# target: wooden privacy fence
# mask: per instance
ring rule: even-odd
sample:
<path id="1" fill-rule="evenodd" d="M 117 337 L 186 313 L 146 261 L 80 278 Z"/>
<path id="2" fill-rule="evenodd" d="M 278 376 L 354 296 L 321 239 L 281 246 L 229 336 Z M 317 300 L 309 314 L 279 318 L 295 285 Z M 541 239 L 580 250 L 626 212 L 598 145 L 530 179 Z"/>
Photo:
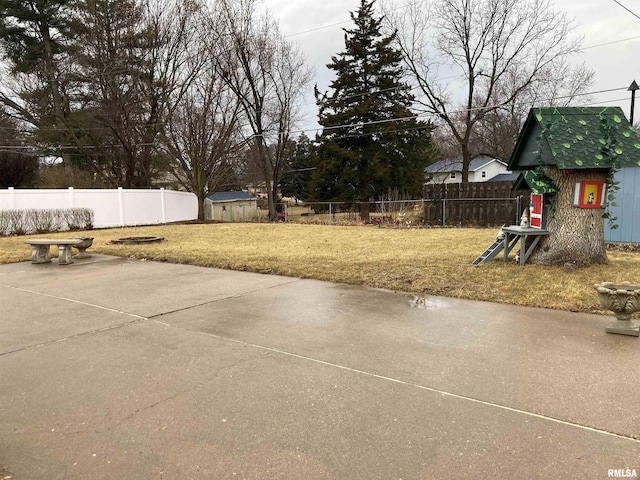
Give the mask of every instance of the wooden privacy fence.
<path id="1" fill-rule="evenodd" d="M 424 185 L 425 219 L 425 225 L 460 226 L 497 226 L 518 224 L 522 213 L 523 209 L 529 205 L 530 197 L 528 191 L 512 191 L 513 182 L 481 182 L 477 183 L 456 183 L 429 185 Z"/>

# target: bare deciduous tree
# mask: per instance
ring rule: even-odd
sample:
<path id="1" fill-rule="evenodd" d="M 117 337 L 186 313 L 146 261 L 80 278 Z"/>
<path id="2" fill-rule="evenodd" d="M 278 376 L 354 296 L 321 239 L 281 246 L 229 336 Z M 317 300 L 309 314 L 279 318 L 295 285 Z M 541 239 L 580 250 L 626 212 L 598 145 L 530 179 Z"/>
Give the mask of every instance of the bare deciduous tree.
<path id="1" fill-rule="evenodd" d="M 573 98 L 589 86 L 591 75 L 583 66 L 567 76 L 568 58 L 579 50 L 579 41 L 569 41 L 571 25 L 565 14 L 555 11 L 550 0 L 439 0 L 430 12 L 419 2 L 407 3 L 406 8 L 389 10 L 387 17 L 390 28 L 398 30 L 398 45 L 403 52 L 409 74 L 418 92 L 417 99 L 424 112 L 437 118 L 447 130 L 463 163 L 462 180 L 467 183 L 469 163 L 476 156 L 485 152 L 505 159 L 509 143 L 513 142 L 526 113 L 536 100 L 545 97 L 547 105 L 568 94 Z M 496 122 L 501 125 L 502 141 L 487 151 L 487 138 Z M 563 78 L 575 79 L 571 84 L 563 85 L 558 81 Z"/>
<path id="2" fill-rule="evenodd" d="M 157 143 L 175 106 L 188 89 L 200 66 L 192 61 L 193 46 L 199 35 L 196 21 L 198 6 L 189 0 L 177 0 L 173 2 L 145 1 L 83 0 L 77 30 L 81 34 L 74 55 L 78 70 L 74 126 L 80 133 L 77 142 L 85 160 L 95 172 L 109 180 L 111 184 L 127 187 L 149 187 L 159 171 Z"/>
<path id="3" fill-rule="evenodd" d="M 283 38 L 276 24 L 267 12 L 259 12 L 256 0 L 221 0 L 221 17 L 224 23 L 226 53 L 219 55 L 215 67 L 239 100 L 246 134 L 246 141 L 262 174 L 267 191 L 270 217 L 274 219 L 278 184 L 287 161 L 291 155 L 291 132 L 298 113 L 297 104 L 304 88 L 310 80 L 311 76 L 303 54 Z"/>
<path id="4" fill-rule="evenodd" d="M 237 153 L 239 140 L 238 115 L 239 111 L 239 102 L 222 79 L 218 76 L 213 68 L 213 58 L 219 54 L 219 44 L 215 36 L 215 31 L 209 31 L 210 35 L 203 36 L 201 48 L 192 58 L 200 72 L 191 84 L 185 95 L 177 99 L 177 104 L 170 118 L 164 135 L 163 144 L 168 157 L 168 168 L 180 185 L 198 197 L 198 218 L 204 219 L 204 200 L 208 195 L 217 191 L 234 177 L 234 159 Z M 199 58 L 203 55 L 209 59 L 205 62 Z"/>
<path id="5" fill-rule="evenodd" d="M 242 146 L 257 152 L 257 163 L 268 186 L 272 214 L 280 176 L 291 154 L 290 134 L 298 113 L 297 103 L 310 76 L 303 55 L 282 37 L 276 24 L 255 0 L 94 0 L 30 2 L 0 0 L 0 37 L 3 41 L 2 56 L 10 61 L 6 70 L 14 88 L 11 92 L 3 80 L 0 102 L 14 114 L 35 127 L 41 152 L 53 156 L 64 156 L 65 164 L 77 165 L 83 176 L 99 185 L 147 188 L 167 170 L 188 172 L 199 161 L 207 163 L 200 175 L 215 161 L 223 161 L 229 153 L 228 145 L 238 128 L 243 133 Z M 196 182 L 181 178 L 201 195 L 208 188 L 216 188 L 210 171 Z M 198 161 L 188 142 L 219 153 L 200 153 Z M 199 120 L 201 138 L 194 137 Z M 238 111 L 243 119 L 236 121 Z"/>
<path id="6" fill-rule="evenodd" d="M 475 154 L 493 157 L 508 162 L 515 145 L 516 140 L 531 107 L 539 105 L 562 107 L 578 104 L 588 104 L 591 100 L 590 96 L 583 93 L 593 84 L 593 71 L 582 65 L 574 66 L 568 63 L 555 62 L 539 75 L 522 93 L 515 101 L 510 104 L 503 105 L 488 113 L 477 124 L 470 139 L 471 149 Z M 491 104 L 500 105 L 501 101 L 506 95 L 500 88 L 496 88 Z M 514 79 L 509 84 L 518 83 Z"/>

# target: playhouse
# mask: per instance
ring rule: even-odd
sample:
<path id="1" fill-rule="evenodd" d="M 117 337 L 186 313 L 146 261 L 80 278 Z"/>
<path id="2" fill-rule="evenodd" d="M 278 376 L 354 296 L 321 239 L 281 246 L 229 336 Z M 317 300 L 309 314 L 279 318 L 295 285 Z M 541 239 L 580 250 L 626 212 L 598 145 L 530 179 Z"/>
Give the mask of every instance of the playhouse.
<path id="1" fill-rule="evenodd" d="M 532 108 L 519 135 L 507 169 L 521 172 L 513 188 L 518 189 L 525 188 L 531 190 L 531 202 L 520 224 L 503 227 L 500 237 L 472 263 L 479 264 L 492 259 L 502 252 L 506 261 L 511 250 L 520 241 L 520 264 L 524 265 L 542 239 L 558 230 L 558 224 L 568 225 L 568 218 L 577 224 L 574 237 L 579 239 L 581 223 L 602 221 L 607 195 L 606 184 L 612 168 L 640 166 L 640 141 L 619 107 L 561 107 L 555 108 Z M 560 206 L 569 206 L 573 209 L 560 210 Z M 554 216 L 549 215 L 553 209 Z"/>

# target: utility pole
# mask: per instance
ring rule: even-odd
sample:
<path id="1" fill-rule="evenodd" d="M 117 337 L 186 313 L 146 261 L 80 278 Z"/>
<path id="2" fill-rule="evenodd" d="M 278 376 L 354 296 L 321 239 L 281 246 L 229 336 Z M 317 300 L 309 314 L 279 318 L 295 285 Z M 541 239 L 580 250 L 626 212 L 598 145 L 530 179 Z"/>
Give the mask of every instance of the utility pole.
<path id="1" fill-rule="evenodd" d="M 630 123 L 633 128 L 634 118 L 635 95 L 636 91 L 640 89 L 640 88 L 634 79 L 632 83 L 629 87 L 627 91 L 631 91 L 631 98 L 630 119 Z"/>

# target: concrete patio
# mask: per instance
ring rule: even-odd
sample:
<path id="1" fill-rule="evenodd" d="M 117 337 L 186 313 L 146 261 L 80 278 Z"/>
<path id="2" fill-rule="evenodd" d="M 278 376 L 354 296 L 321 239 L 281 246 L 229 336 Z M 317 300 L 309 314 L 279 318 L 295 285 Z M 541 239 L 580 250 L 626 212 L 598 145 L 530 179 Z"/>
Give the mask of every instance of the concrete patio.
<path id="1" fill-rule="evenodd" d="M 406 294 L 306 280 L 94 255 L 70 265 L 20 263 L 0 266 L 0 464 L 14 480 L 95 479 L 434 479 L 449 478 L 606 479 L 613 469 L 635 469 L 640 476 L 640 344 L 638 338 L 604 333 L 610 317 L 433 297 L 419 298 Z"/>

